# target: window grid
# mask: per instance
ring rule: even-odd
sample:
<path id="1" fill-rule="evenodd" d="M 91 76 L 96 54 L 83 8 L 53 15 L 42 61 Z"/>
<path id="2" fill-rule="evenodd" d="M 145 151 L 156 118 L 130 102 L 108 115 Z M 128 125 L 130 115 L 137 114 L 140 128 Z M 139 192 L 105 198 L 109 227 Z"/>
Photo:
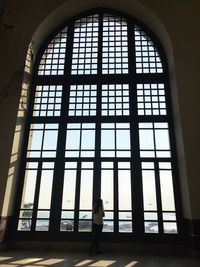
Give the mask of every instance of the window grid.
<path id="1" fill-rule="evenodd" d="M 127 74 L 128 72 L 128 47 L 127 26 L 127 22 L 125 19 L 118 17 L 113 17 L 112 15 L 106 14 L 103 17 L 103 38 L 102 71 L 103 74 Z"/>
<path id="2" fill-rule="evenodd" d="M 29 133 L 28 147 L 27 152 L 27 158 L 52 158 L 56 157 L 57 147 L 58 126 L 58 124 L 39 123 L 37 124 L 31 124 L 30 130 Z"/>
<path id="3" fill-rule="evenodd" d="M 64 73 L 65 55 L 67 39 L 67 33 L 68 27 L 65 27 L 60 33 L 55 36 L 55 37 L 48 46 L 46 50 L 44 52 L 40 61 L 40 63 L 38 69 L 38 75 L 63 75 Z"/>
<path id="4" fill-rule="evenodd" d="M 120 158 L 120 157 L 125 158 L 129 158 L 131 154 L 130 139 L 130 123 L 102 123 L 101 126 L 101 157 L 105 157 L 109 158 L 113 157 Z"/>
<path id="5" fill-rule="evenodd" d="M 95 155 L 95 127 L 96 127 L 95 123 L 68 123 L 67 126 L 66 140 L 65 155 L 66 158 L 94 157 Z"/>
<path id="6" fill-rule="evenodd" d="M 137 84 L 137 101 L 138 115 L 167 115 L 166 104 L 165 91 L 164 84 Z"/>
<path id="7" fill-rule="evenodd" d="M 71 73 L 72 75 L 93 74 L 97 74 L 97 68 L 98 46 L 98 26 L 99 22 L 98 19 L 98 15 L 94 15 L 92 16 L 88 16 L 87 18 L 83 18 L 75 22 L 74 35 L 73 47 L 72 62 L 72 66 Z"/>
<path id="8" fill-rule="evenodd" d="M 101 106 L 102 110 L 102 116 L 125 116 L 129 115 L 129 85 L 127 84 L 105 84 L 107 85 L 102 85 L 102 102 Z"/>
<path id="9" fill-rule="evenodd" d="M 139 123 L 139 131 L 140 151 L 140 157 L 143 158 L 145 157 L 150 158 L 155 158 L 153 157 L 160 158 L 170 158 L 171 156 L 171 151 L 169 139 L 169 134 L 168 123 L 162 123 L 156 122 L 154 123 L 151 122 L 147 123 Z"/>
<path id="10" fill-rule="evenodd" d="M 155 233 L 164 234 L 178 233 L 177 226 L 176 210 L 161 207 L 166 203 L 164 188 L 157 186 L 157 178 L 164 186 L 166 176 L 173 195 L 172 178 L 172 170 L 160 167 L 159 162 L 174 160 L 169 139 L 169 126 L 167 122 L 170 118 L 167 112 L 165 90 L 165 84 L 160 82 L 160 75 L 155 75 L 163 72 L 162 63 L 156 45 L 146 33 L 132 22 L 127 24 L 127 20 L 110 14 L 100 12 L 99 15 L 88 16 L 69 24 L 68 47 L 69 51 L 65 51 L 67 40 L 67 27 L 51 41 L 43 55 L 38 68 L 38 75 L 54 75 L 54 77 L 36 77 L 35 96 L 28 139 L 27 161 L 39 161 L 40 167 L 34 169 L 32 174 L 26 172 L 24 180 L 26 185 L 26 175 L 38 176 L 37 171 L 42 172 L 42 161 L 55 160 L 55 179 L 62 179 L 64 169 L 64 180 L 69 180 L 66 189 L 69 195 L 73 189 L 74 195 L 73 205 L 62 205 L 61 210 L 56 210 L 61 201 L 59 190 L 52 191 L 53 200 L 51 204 L 52 210 L 42 207 L 20 206 L 18 225 L 18 231 L 48 231 L 56 233 L 60 236 L 65 232 L 73 232 L 75 237 L 80 232 L 91 232 L 92 218 L 92 205 L 96 195 L 100 193 L 103 185 L 106 192 L 109 178 L 113 194 L 109 193 L 109 207 L 106 211 L 105 221 L 107 225 L 105 231 L 116 235 L 120 233 L 135 233 L 145 230 L 144 234 L 153 233 L 151 227 L 155 227 Z M 134 214 L 142 214 L 142 205 L 132 207 L 133 201 L 138 200 L 137 187 L 142 194 L 144 188 L 142 184 L 136 180 L 134 173 L 144 174 L 149 168 L 139 166 L 142 161 L 154 161 L 155 166 L 150 175 L 155 183 L 156 208 L 152 209 L 144 208 L 142 216 L 135 219 Z M 91 207 L 83 207 L 80 200 L 88 189 L 88 176 L 90 180 L 90 200 Z M 134 43 L 129 45 L 129 49 L 134 49 L 135 43 L 135 60 L 128 61 L 128 40 Z M 28 215 L 32 226 L 20 229 Z M 92 173 L 90 168 L 84 169 L 83 163 L 93 160 Z M 129 87 L 136 83 L 137 92 L 133 93 Z M 130 206 L 123 206 L 124 198 L 128 198 Z M 67 59 L 72 59 L 71 67 L 65 61 L 65 52 Z M 65 193 L 61 181 L 56 186 Z M 39 197 L 40 182 L 35 185 Z M 64 76 L 64 66 L 68 66 L 69 71 Z M 143 115 L 151 115 L 151 121 L 147 123 L 148 119 Z M 112 167 L 105 167 L 108 162 L 113 163 Z M 129 71 L 128 64 L 133 75 L 127 75 Z M 71 163 L 76 163 L 76 167 L 69 167 Z M 100 159 L 106 164 L 101 167 Z M 102 39 L 99 33 L 100 27 L 102 31 Z M 129 163 L 128 168 L 121 165 Z M 57 145 L 57 137 L 61 138 Z M 156 199 L 160 194 L 161 200 Z M 163 202 L 157 206 L 158 201 Z M 65 159 L 68 165 L 64 165 Z M 74 188 L 71 187 L 74 180 Z M 142 75 L 146 73 L 153 75 Z M 147 192 L 149 190 L 147 181 Z"/>
<path id="11" fill-rule="evenodd" d="M 135 31 L 135 45 L 136 69 L 136 73 L 162 73 L 163 71 L 162 64 L 159 53 L 158 52 L 154 44 L 151 40 L 149 36 L 139 27 L 135 25 L 134 33 Z"/>
<path id="12" fill-rule="evenodd" d="M 57 85 L 53 86 L 53 85 L 43 85 L 39 86 L 36 86 L 35 99 L 34 98 L 33 116 L 37 117 L 44 116 L 50 117 L 51 116 L 60 116 L 61 107 L 62 93 L 62 86 Z"/>
<path id="13" fill-rule="evenodd" d="M 167 161 L 158 163 L 159 169 L 158 168 L 159 178 L 159 183 L 161 186 L 161 202 L 162 200 L 161 210 L 159 210 L 157 204 L 158 198 L 156 190 L 156 182 L 155 175 L 156 171 L 155 162 L 141 162 L 142 174 L 143 191 L 144 211 L 144 223 L 145 233 L 158 234 L 160 230 L 159 227 L 159 223 L 163 225 L 161 228 L 165 234 L 177 234 L 178 230 L 177 229 L 177 222 L 175 209 L 174 202 L 174 197 L 173 190 L 169 190 L 169 186 L 171 186 L 172 179 L 168 179 L 170 175 L 163 174 L 165 175 L 160 174 L 163 172 L 171 172 L 171 162 Z M 159 222 L 158 218 L 158 214 L 161 214 L 162 221 Z M 171 207 L 166 210 L 166 206 Z"/>
<path id="14" fill-rule="evenodd" d="M 69 108 L 68 115 L 71 116 L 95 116 L 96 114 L 97 91 L 97 86 L 95 85 L 71 85 L 70 88 L 69 104 Z"/>

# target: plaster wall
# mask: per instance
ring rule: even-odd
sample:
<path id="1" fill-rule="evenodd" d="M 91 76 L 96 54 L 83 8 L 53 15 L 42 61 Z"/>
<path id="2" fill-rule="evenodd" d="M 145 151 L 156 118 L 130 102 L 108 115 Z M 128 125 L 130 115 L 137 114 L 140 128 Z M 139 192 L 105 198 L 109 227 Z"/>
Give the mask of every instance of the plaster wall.
<path id="1" fill-rule="evenodd" d="M 0 213 L 4 216 L 11 215 L 13 206 L 16 186 L 15 184 L 17 175 L 12 176 L 12 181 L 9 181 L 11 167 L 17 166 L 20 158 L 18 151 L 19 137 L 12 147 L 17 117 L 19 115 L 18 108 L 21 95 L 25 61 L 29 43 L 32 42 L 33 51 L 36 56 L 39 47 L 51 31 L 68 18 L 94 7 L 107 7 L 119 10 L 136 17 L 151 28 L 160 40 L 166 52 L 168 58 L 172 96 L 173 109 L 177 142 L 181 189 L 184 217 L 191 219 L 200 219 L 200 211 L 199 206 L 200 200 L 199 187 L 200 189 L 199 168 L 199 138 L 200 134 L 199 115 L 199 95 L 198 86 L 200 82 L 200 59 L 198 46 L 200 39 L 199 31 L 200 17 L 200 2 L 197 0 L 170 0 L 166 1 L 162 0 L 140 0 L 136 1 L 132 0 L 83 0 L 56 0 L 33 0 L 26 1 L 20 0 L 5 0 L 0 2 L 0 63 L 0 137 Z M 10 157 L 13 150 L 17 157 L 12 158 L 12 166 L 10 166 Z M 23 124 L 24 114 L 19 122 Z M 5 192 L 9 192 L 6 197 L 6 201 L 4 201 Z"/>

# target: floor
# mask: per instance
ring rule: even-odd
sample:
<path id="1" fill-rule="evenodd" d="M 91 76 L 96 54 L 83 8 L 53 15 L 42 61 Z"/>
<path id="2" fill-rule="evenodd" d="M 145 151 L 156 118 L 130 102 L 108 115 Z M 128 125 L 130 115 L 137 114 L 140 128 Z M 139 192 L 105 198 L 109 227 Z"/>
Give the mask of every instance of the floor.
<path id="1" fill-rule="evenodd" d="M 185 253 L 182 255 L 179 253 L 167 253 L 144 252 L 146 253 L 137 252 L 133 253 L 104 251 L 101 255 L 97 255 L 89 256 L 89 254 L 85 252 L 80 252 L 52 250 L 46 250 L 36 249 L 32 250 L 28 249 L 9 249 L 4 251 L 0 251 L 0 266 L 7 267 L 45 267 L 56 266 L 63 267 L 76 266 L 76 267 L 80 266 L 87 267 L 85 266 L 96 267 L 140 267 L 200 267 L 200 258 Z"/>

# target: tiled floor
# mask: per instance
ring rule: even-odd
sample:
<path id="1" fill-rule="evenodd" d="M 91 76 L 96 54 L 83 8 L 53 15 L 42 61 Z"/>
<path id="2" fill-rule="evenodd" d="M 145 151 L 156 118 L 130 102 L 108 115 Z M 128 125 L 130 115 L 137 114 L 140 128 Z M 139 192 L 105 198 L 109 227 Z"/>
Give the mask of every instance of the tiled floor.
<path id="1" fill-rule="evenodd" d="M 133 267 L 131 266 L 138 267 L 200 267 L 200 260 L 187 254 L 181 255 L 179 252 L 176 256 L 176 253 L 171 254 L 167 253 L 158 255 L 154 252 L 150 253 L 135 253 L 130 254 L 126 252 L 119 253 L 109 251 L 105 252 L 100 255 L 90 256 L 84 252 L 73 252 L 49 250 L 50 251 L 35 250 L 9 249 L 11 250 L 0 251 L 0 266 L 9 267 L 21 267 L 25 266 L 30 267 L 37 267 L 58 266 L 63 267 L 76 266 L 76 267 L 80 266 L 87 267 L 85 266 L 96 267 Z"/>

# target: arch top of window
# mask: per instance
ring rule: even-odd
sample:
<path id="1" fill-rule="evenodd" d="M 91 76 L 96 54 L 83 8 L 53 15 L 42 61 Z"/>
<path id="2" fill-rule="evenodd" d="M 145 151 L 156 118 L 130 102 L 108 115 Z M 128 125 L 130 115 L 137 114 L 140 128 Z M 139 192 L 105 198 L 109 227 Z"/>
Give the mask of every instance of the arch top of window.
<path id="1" fill-rule="evenodd" d="M 112 13 L 105 10 L 105 12 L 97 12 L 90 15 L 83 16 L 64 26 L 62 30 L 53 37 L 43 50 L 37 69 L 37 75 L 41 76 L 62 75 L 66 75 L 66 66 L 71 69 L 67 72 L 73 75 L 120 74 L 130 74 L 130 68 L 134 69 L 134 73 L 139 74 L 155 74 L 164 72 L 163 62 L 160 50 L 160 45 L 151 33 L 141 24 L 133 19 L 132 22 L 127 16 Z M 130 61 L 134 65 L 130 67 Z"/>

